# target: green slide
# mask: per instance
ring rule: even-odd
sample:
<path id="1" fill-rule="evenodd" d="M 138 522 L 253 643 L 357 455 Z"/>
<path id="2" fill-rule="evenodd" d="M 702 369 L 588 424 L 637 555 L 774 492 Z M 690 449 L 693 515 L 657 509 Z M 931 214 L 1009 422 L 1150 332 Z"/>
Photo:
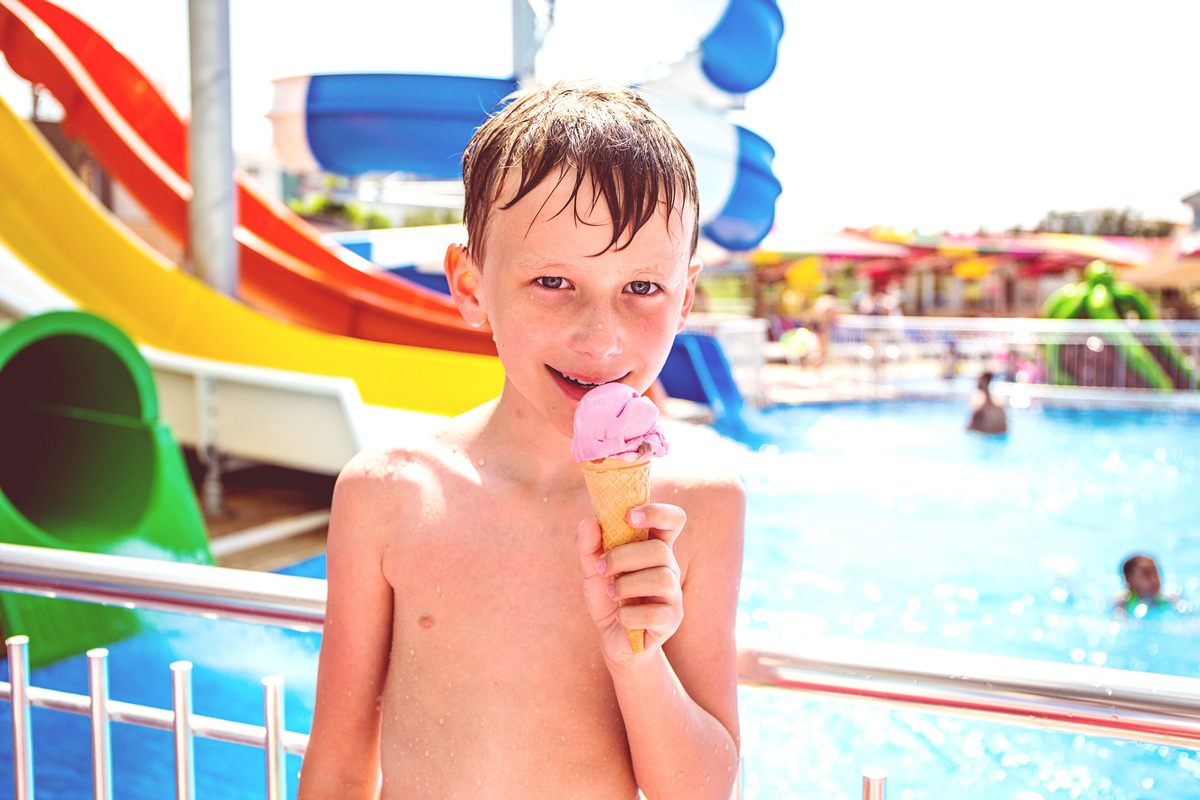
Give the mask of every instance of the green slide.
<path id="1" fill-rule="evenodd" d="M 1161 326 L 1148 298 L 1140 288 L 1129 283 L 1116 280 L 1111 266 L 1103 261 L 1093 261 L 1085 268 L 1082 282 L 1064 285 L 1049 296 L 1043 306 L 1043 316 L 1052 319 L 1084 319 L 1124 321 L 1130 324 L 1104 333 L 1105 347 L 1099 351 L 1090 351 L 1082 344 L 1053 344 L 1045 346 L 1048 382 L 1057 385 L 1113 386 L 1115 374 L 1123 375 L 1122 386 L 1165 390 L 1197 388 L 1195 366 Z M 1117 370 L 1117 360 L 1124 360 L 1123 369 Z"/>
<path id="2" fill-rule="evenodd" d="M 57 311 L 25 318 L 0 332 L 0 542 L 204 564 L 212 564 L 204 523 L 179 445 L 158 418 L 158 398 L 150 367 L 127 335 L 102 318 L 77 311 Z M 141 627 L 138 613 L 127 609 L 13 593 L 0 593 L 0 627 L 5 635 L 29 635 L 32 665 L 42 665 L 133 634 Z"/>

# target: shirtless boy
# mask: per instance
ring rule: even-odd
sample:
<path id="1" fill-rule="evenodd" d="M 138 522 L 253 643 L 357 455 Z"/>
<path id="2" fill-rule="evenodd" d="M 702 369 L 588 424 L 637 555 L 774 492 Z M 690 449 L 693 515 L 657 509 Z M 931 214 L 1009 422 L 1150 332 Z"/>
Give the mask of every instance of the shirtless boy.
<path id="1" fill-rule="evenodd" d="M 654 463 L 650 503 L 630 511 L 630 523 L 650 530 L 650 540 L 603 552 L 580 470 L 570 453 L 574 409 L 590 386 L 618 380 L 643 393 L 652 386 L 690 309 L 695 293 L 698 198 L 693 164 L 676 137 L 631 90 L 615 85 L 574 82 L 523 93 L 480 128 L 463 157 L 468 246 L 451 246 L 445 262 L 452 294 L 466 320 L 491 327 L 507 377 L 498 398 L 389 449 L 361 453 L 344 469 L 335 489 L 327 550 L 328 600 L 312 731 L 299 782 L 301 799 L 540 798 L 595 800 L 680 800 L 728 799 L 736 779 L 739 752 L 734 625 L 742 552 L 744 494 L 736 475 L 704 473 L 682 445 Z M 623 627 L 645 628 L 645 650 L 634 655 Z"/>

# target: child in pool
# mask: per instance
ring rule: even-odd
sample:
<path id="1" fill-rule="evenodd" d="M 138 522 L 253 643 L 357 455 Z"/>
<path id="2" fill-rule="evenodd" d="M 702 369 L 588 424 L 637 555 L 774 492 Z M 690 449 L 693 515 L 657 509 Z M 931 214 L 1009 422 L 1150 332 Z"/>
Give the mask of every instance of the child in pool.
<path id="1" fill-rule="evenodd" d="M 462 158 L 468 245 L 449 248 L 445 266 L 454 301 L 470 324 L 490 325 L 506 375 L 500 396 L 475 410 L 437 423 L 398 446 L 361 453 L 343 470 L 335 488 L 327 551 L 329 592 L 311 736 L 301 772 L 299 798 L 507 798 L 541 796 L 579 800 L 633 800 L 641 790 L 649 800 L 727 800 L 737 776 L 739 743 L 734 625 L 742 555 L 744 492 L 735 474 L 717 474 L 678 452 L 655 460 L 650 503 L 630 510 L 630 524 L 650 529 L 650 539 L 604 552 L 580 471 L 570 452 L 574 409 L 589 387 L 616 380 L 644 393 L 652 386 L 695 298 L 698 198 L 693 163 L 675 135 L 633 90 L 617 85 L 573 81 L 519 94 L 477 131 Z M 633 654 L 624 627 L 645 628 L 645 651 Z"/>
<path id="2" fill-rule="evenodd" d="M 1179 598 L 1161 594 L 1161 580 L 1157 563 L 1153 557 L 1143 554 L 1136 554 L 1123 561 L 1121 569 L 1127 587 L 1116 599 L 1114 605 L 1119 614 L 1144 615 L 1146 609 L 1158 607 L 1181 608 Z M 1140 607 L 1143 614 L 1137 613 Z"/>

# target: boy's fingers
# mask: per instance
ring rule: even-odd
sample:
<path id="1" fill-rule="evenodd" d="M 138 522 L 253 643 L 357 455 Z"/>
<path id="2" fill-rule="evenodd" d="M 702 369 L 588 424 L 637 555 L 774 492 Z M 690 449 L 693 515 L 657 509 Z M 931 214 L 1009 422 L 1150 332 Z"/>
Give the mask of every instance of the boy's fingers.
<path id="1" fill-rule="evenodd" d="M 650 539 L 644 542 L 636 542 L 617 547 L 605 554 L 606 572 L 613 575 L 663 567 L 678 575 L 680 570 L 672 549 L 667 542 L 657 539 Z"/>
<path id="2" fill-rule="evenodd" d="M 596 562 L 603 555 L 601 531 L 598 523 L 592 519 L 582 519 L 578 525 L 576 543 L 583 573 L 585 578 L 595 577 L 597 575 Z"/>
<path id="3" fill-rule="evenodd" d="M 651 537 L 663 541 L 672 546 L 681 532 L 686 521 L 686 515 L 682 508 L 673 504 L 657 503 L 650 503 L 630 509 L 625 519 L 634 527 L 649 529 Z"/>
<path id="4" fill-rule="evenodd" d="M 645 603 L 653 599 L 670 600 L 682 593 L 677 572 L 669 566 L 659 566 L 624 574 L 613 581 L 611 593 L 614 599 L 623 600 L 639 598 Z"/>

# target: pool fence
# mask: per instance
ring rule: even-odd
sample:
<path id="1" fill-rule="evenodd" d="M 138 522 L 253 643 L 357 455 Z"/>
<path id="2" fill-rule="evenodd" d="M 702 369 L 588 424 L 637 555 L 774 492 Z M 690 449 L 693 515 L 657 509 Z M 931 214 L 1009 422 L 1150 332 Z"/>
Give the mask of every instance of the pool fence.
<path id="1" fill-rule="evenodd" d="M 841 701 L 866 702 L 1037 728 L 1192 749 L 1200 748 L 1200 679 L 1097 667 L 820 636 L 801 641 L 784 641 L 766 630 L 738 631 L 739 674 L 742 685 L 787 690 Z M 0 590 L 319 631 L 324 623 L 325 580 L 225 568 L 0 543 Z M 17 635 L 7 638 L 10 681 L 0 683 L 0 698 L 11 705 L 15 800 L 34 800 L 31 708 L 35 706 L 90 716 L 94 798 L 109 800 L 112 796 L 109 726 L 114 721 L 173 731 L 177 799 L 194 798 L 193 738 L 198 736 L 263 748 L 268 800 L 286 798 L 285 754 L 303 754 L 309 736 L 286 729 L 283 711 L 284 682 L 277 676 L 263 677 L 264 726 L 192 714 L 190 662 L 172 662 L 172 709 L 158 709 L 114 700 L 108 696 L 106 651 L 99 647 L 88 652 L 89 693 L 83 696 L 30 685 L 26 637 Z M 863 800 L 884 800 L 887 766 L 865 765 L 862 776 Z M 733 798 L 741 798 L 740 777 Z"/>
<path id="2" fill-rule="evenodd" d="M 994 373 L 993 389 L 998 396 L 1011 397 L 1014 405 L 1041 402 L 1073 405 L 1122 405 L 1132 407 L 1200 408 L 1200 321 L 1099 320 L 981 317 L 928 317 L 841 315 L 834 326 L 824 364 L 815 367 L 815 342 L 811 336 L 787 336 L 786 324 L 772 323 L 760 345 L 761 357 L 750 357 L 749 331 L 726 334 L 721 340 L 740 338 L 731 360 L 744 391 L 759 385 L 764 402 L 787 402 L 788 394 L 771 391 L 780 384 L 771 375 L 807 373 L 806 385 L 824 385 L 837 395 L 870 398 L 907 397 L 942 398 L 963 396 L 974 389 L 974 379 L 985 370 Z M 760 372 L 751 382 L 744 377 L 756 368 Z"/>

